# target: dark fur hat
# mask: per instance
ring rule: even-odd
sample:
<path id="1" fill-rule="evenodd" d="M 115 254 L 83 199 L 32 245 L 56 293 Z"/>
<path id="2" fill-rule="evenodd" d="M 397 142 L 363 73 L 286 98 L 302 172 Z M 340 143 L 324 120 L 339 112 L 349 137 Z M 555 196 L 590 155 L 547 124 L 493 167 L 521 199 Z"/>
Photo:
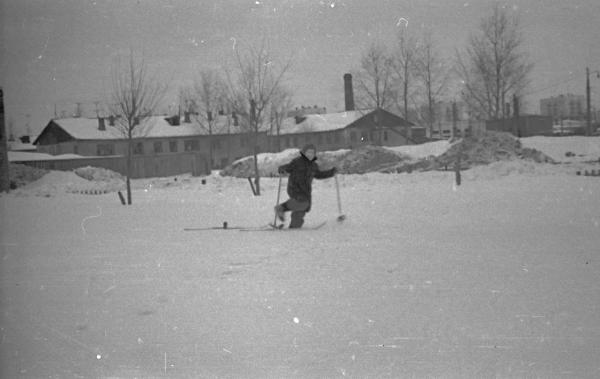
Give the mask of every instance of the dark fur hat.
<path id="1" fill-rule="evenodd" d="M 316 148 L 314 144 L 310 143 L 305 145 L 304 145 L 302 149 L 301 150 L 302 153 L 304 153 L 308 150 L 314 150 L 316 154 Z"/>

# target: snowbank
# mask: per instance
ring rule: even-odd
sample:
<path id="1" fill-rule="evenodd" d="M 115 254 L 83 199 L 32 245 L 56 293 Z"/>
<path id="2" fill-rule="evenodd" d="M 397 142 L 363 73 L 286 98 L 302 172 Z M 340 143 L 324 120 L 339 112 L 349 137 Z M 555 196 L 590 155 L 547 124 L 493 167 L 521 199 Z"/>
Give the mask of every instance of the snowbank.
<path id="1" fill-rule="evenodd" d="M 458 154 L 462 154 L 461 168 L 467 169 L 462 176 L 467 180 L 486 180 L 515 175 L 539 176 L 543 175 L 572 174 L 589 169 L 597 169 L 597 160 L 600 155 L 600 137 L 530 137 L 519 140 L 506 133 L 488 132 L 482 136 L 470 138 L 456 142 L 439 141 L 417 145 L 390 147 L 367 146 L 352 150 L 318 152 L 318 163 L 323 170 L 334 166 L 339 168 L 342 174 L 363 174 L 371 172 L 393 173 L 453 169 Z M 125 190 L 124 178 L 119 174 L 102 168 L 86 167 L 69 172 L 44 175 L 48 172 L 21 165 L 11 164 L 11 180 L 18 182 L 20 195 L 51 196 L 64 192 L 87 194 L 95 194 Z M 148 190 L 166 187 L 199 190 L 206 185 L 189 174 L 168 177 L 132 180 L 132 188 Z M 203 179 L 223 188 L 231 184 L 230 180 L 253 176 L 254 168 L 252 157 L 246 157 L 235 162 L 223 170 Z M 276 176 L 278 166 L 287 163 L 299 154 L 297 149 L 290 149 L 277 153 L 264 153 L 258 155 L 260 175 L 264 177 Z M 565 165 L 549 164 L 553 162 L 569 163 Z M 34 181 L 29 186 L 24 184 Z"/>
<path id="2" fill-rule="evenodd" d="M 438 141 L 416 145 L 410 145 L 394 147 L 362 146 L 352 150 L 341 150 L 333 152 L 318 152 L 318 161 L 323 168 L 338 167 L 341 174 L 361 174 L 369 172 L 384 172 L 393 173 L 446 169 L 454 166 L 459 154 L 462 158 L 461 167 L 467 168 L 479 165 L 484 165 L 499 161 L 520 159 L 531 160 L 541 163 L 550 163 L 554 160 L 542 152 L 532 148 L 522 146 L 518 139 L 507 133 L 495 132 L 487 132 L 479 135 L 470 137 L 454 142 L 446 141 Z M 261 154 L 257 157 L 260 176 L 277 176 L 277 166 L 288 162 L 299 153 L 297 149 L 290 149 L 278 154 Z M 253 157 L 247 157 L 233 163 L 222 171 L 223 176 L 245 177 L 254 176 Z"/>
<path id="3" fill-rule="evenodd" d="M 437 141 L 415 145 L 408 145 L 393 147 L 384 147 L 387 149 L 399 153 L 403 155 L 408 156 L 415 160 L 428 158 L 432 157 L 436 157 L 442 154 L 448 150 L 452 144 L 450 141 L 446 140 Z"/>
<path id="4" fill-rule="evenodd" d="M 462 175 L 465 179 L 473 181 L 478 180 L 489 180 L 498 179 L 506 176 L 513 175 L 539 176 L 550 175 L 554 175 L 564 173 L 564 171 L 551 164 L 537 163 L 533 161 L 518 159 L 513 159 L 494 162 L 487 165 L 479 165 L 465 171 Z"/>
<path id="5" fill-rule="evenodd" d="M 460 155 L 461 161 L 461 167 L 471 167 L 479 165 L 486 165 L 495 162 L 519 159 L 532 160 L 539 163 L 553 163 L 552 159 L 543 153 L 534 149 L 523 147 L 518 139 L 508 133 L 489 131 L 478 135 L 465 138 L 453 145 L 435 160 L 438 167 L 453 167 Z"/>
<path id="6" fill-rule="evenodd" d="M 10 163 L 9 167 L 9 171 L 10 183 L 11 189 L 15 189 L 23 186 L 31 182 L 35 181 L 39 179 L 49 172 L 48 170 L 40 169 L 21 164 Z"/>
<path id="7" fill-rule="evenodd" d="M 21 165 L 11 165 L 19 168 L 22 178 L 19 187 L 15 192 L 17 195 L 24 196 L 31 195 L 35 196 L 50 197 L 64 193 L 99 194 L 118 191 L 124 189 L 124 179 L 120 174 L 106 169 L 87 166 L 70 171 L 51 171 L 41 170 L 27 166 Z"/>
<path id="8" fill-rule="evenodd" d="M 600 161 L 600 137 L 569 136 L 561 137 L 547 137 L 535 136 L 533 137 L 521 138 L 521 142 L 524 147 L 532 148 L 543 152 L 557 162 L 569 163 L 580 162 Z"/>

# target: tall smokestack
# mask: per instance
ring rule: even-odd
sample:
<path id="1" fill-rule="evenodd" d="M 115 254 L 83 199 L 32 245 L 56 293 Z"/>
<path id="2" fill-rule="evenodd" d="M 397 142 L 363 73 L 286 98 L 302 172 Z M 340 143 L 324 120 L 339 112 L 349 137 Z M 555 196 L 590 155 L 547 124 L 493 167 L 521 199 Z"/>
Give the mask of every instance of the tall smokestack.
<path id="1" fill-rule="evenodd" d="M 352 111 L 355 109 L 354 102 L 353 93 L 352 76 L 349 72 L 343 75 L 344 80 L 344 84 L 345 104 L 345 110 L 348 111 Z"/>

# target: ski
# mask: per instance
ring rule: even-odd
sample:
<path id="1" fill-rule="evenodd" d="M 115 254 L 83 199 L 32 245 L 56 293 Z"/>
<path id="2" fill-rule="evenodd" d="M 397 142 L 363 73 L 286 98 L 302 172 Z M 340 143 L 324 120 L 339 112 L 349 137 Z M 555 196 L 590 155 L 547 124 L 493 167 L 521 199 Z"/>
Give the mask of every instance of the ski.
<path id="1" fill-rule="evenodd" d="M 259 227 L 243 226 L 229 226 L 225 224 L 221 226 L 201 227 L 191 227 L 185 228 L 182 230 L 187 231 L 199 231 L 220 230 L 240 230 L 244 229 L 263 228 L 267 225 Z"/>
<path id="2" fill-rule="evenodd" d="M 248 228 L 243 228 L 238 230 L 241 231 L 292 231 L 313 230 L 317 230 L 323 227 L 328 221 L 325 221 L 320 223 L 313 226 L 309 226 L 300 228 L 283 228 L 283 224 L 275 225 L 271 223 L 266 227 Z"/>
<path id="3" fill-rule="evenodd" d="M 193 227 L 185 228 L 182 230 L 187 231 L 200 231 L 219 230 L 239 230 L 247 227 L 237 227 L 239 226 L 233 227 L 229 227 L 225 228 L 221 226 L 217 226 L 219 227 Z"/>

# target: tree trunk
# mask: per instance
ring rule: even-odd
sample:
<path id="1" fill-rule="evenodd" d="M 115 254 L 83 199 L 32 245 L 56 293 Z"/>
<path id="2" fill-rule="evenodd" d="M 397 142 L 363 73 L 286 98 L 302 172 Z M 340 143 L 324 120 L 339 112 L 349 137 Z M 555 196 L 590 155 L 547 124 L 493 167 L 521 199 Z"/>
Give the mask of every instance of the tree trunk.
<path id="1" fill-rule="evenodd" d="M 260 178 L 258 164 L 258 130 L 255 130 L 254 137 L 254 144 L 253 148 L 254 160 L 255 182 L 256 196 L 260 196 L 261 192 L 260 191 Z"/>
<path id="2" fill-rule="evenodd" d="M 131 184 L 130 181 L 132 169 L 132 147 L 133 143 L 131 133 L 130 131 L 129 134 L 128 142 L 127 163 L 126 188 L 127 190 L 127 204 L 129 205 L 133 204 L 132 203 Z"/>

